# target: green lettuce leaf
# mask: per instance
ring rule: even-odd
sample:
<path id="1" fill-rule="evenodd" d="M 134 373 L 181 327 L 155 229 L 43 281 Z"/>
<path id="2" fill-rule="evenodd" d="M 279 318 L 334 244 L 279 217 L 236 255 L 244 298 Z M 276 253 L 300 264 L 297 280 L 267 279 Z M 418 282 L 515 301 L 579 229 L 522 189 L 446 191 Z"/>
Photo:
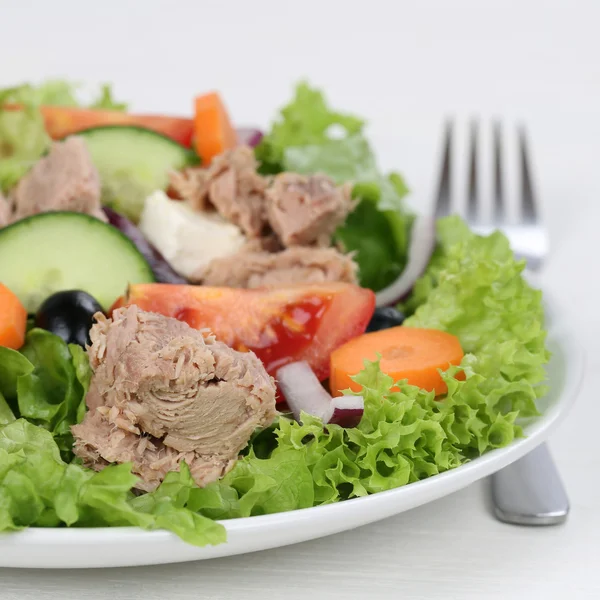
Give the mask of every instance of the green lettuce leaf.
<path id="1" fill-rule="evenodd" d="M 11 88 L 0 91 L 0 190 L 8 192 L 41 156 L 47 149 L 50 143 L 50 139 L 45 130 L 43 119 L 37 104 L 31 102 L 32 94 L 23 91 L 19 88 Z M 19 110 L 5 108 L 4 104 L 20 104 L 23 108 Z"/>
<path id="2" fill-rule="evenodd" d="M 17 530 L 27 526 L 56 527 L 61 525 L 90 527 L 134 525 L 146 529 L 166 529 L 175 533 L 189 543 L 201 546 L 225 542 L 225 531 L 223 526 L 185 507 L 190 490 L 195 487 L 184 464 L 181 473 L 170 473 L 156 491 L 141 497 L 135 497 L 131 490 L 138 478 L 131 473 L 131 464 L 111 465 L 97 473 L 75 464 L 67 464 L 61 458 L 59 449 L 50 432 L 23 419 L 19 419 L 0 428 L 0 531 Z"/>
<path id="3" fill-rule="evenodd" d="M 89 108 L 98 109 L 109 110 L 126 111 L 128 107 L 127 103 L 120 102 L 116 101 L 113 95 L 112 87 L 108 84 L 103 84 L 96 99 L 89 105 Z"/>
<path id="4" fill-rule="evenodd" d="M 262 172 L 266 174 L 277 173 L 289 168 L 284 164 L 284 154 L 289 147 L 297 147 L 319 145 L 329 141 L 331 128 L 335 126 L 346 135 L 351 135 L 361 131 L 364 124 L 362 120 L 356 117 L 331 110 L 327 104 L 323 95 L 320 91 L 312 88 L 304 81 L 296 86 L 294 99 L 280 111 L 280 118 L 273 123 L 271 130 L 263 139 L 256 149 L 256 155 L 261 164 Z"/>
<path id="5" fill-rule="evenodd" d="M 91 370 L 86 352 L 79 346 L 66 344 L 61 338 L 47 331 L 34 328 L 28 331 L 24 345 L 19 352 L 0 346 L 0 424 L 10 422 L 16 417 L 23 417 L 49 431 L 54 437 L 64 459 L 68 461 L 73 459 L 72 448 L 73 439 L 70 428 L 74 424 L 82 421 L 86 409 L 85 400 L 91 377 Z"/>
<path id="6" fill-rule="evenodd" d="M 395 173 L 378 183 L 359 183 L 354 186 L 353 195 L 359 199 L 359 203 L 349 216 L 346 221 L 335 233 L 335 240 L 344 250 L 354 253 L 354 259 L 359 266 L 360 281 L 361 285 L 377 291 L 392 283 L 402 272 L 407 262 L 409 235 L 413 220 L 412 216 L 403 210 L 401 203 L 402 195 L 406 193 L 402 179 Z M 382 192 L 388 186 L 398 190 L 396 194 L 382 197 Z"/>
<path id="7" fill-rule="evenodd" d="M 25 344 L 21 350 L 22 355 L 35 367 L 31 373 L 19 377 L 17 386 L 19 415 L 44 428 L 51 432 L 65 460 L 72 459 L 73 437 L 71 433 L 71 425 L 75 424 L 82 413 L 86 390 L 80 381 L 74 364 L 72 351 L 62 339 L 50 332 L 39 329 L 33 329 L 27 334 Z M 83 364 L 88 358 L 77 351 L 78 367 L 81 373 L 85 368 Z M 80 374 L 84 379 L 84 384 L 89 385 L 89 374 Z"/>
<path id="8" fill-rule="evenodd" d="M 30 374 L 34 369 L 34 365 L 22 354 L 15 350 L 0 346 L 0 391 L 7 400 L 15 400 L 17 396 L 17 384 L 19 377 Z"/>
<path id="9" fill-rule="evenodd" d="M 20 418 L 0 429 L 0 464 L 5 466 L 0 471 L 0 529 L 5 530 L 17 529 L 35 524 L 41 521 L 55 525 L 57 521 L 53 504 L 54 497 L 65 467 L 60 457 L 60 453 L 50 433 Z"/>
<path id="10" fill-rule="evenodd" d="M 356 134 L 342 139 L 325 139 L 322 143 L 304 146 L 290 146 L 285 148 L 283 158 L 283 166 L 288 170 L 303 174 L 310 174 L 318 172 L 324 173 L 339 183 L 350 181 L 377 181 L 380 177 L 377 167 L 375 157 L 367 141 L 362 134 Z"/>
<path id="11" fill-rule="evenodd" d="M 409 191 L 401 176 L 396 172 L 384 177 L 379 170 L 374 153 L 365 137 L 358 133 L 342 139 L 326 139 L 319 144 L 304 146 L 290 146 L 285 148 L 283 164 L 285 169 L 303 174 L 324 173 L 339 183 L 350 181 L 356 183 L 353 192 L 356 197 L 369 199 L 377 203 L 379 210 L 400 211 L 406 210 L 402 200 Z"/>
<path id="12" fill-rule="evenodd" d="M 69 344 L 68 346 L 71 356 L 76 378 L 80 385 L 82 390 L 81 398 L 76 410 L 76 423 L 81 423 L 87 411 L 85 399 L 89 388 L 92 376 L 92 370 L 90 365 L 88 356 L 84 349 L 80 346 L 75 344 Z"/>
<path id="13" fill-rule="evenodd" d="M 379 171 L 374 153 L 362 131 L 364 123 L 361 119 L 330 110 L 321 92 L 303 83 L 296 88 L 296 94 L 291 103 L 281 110 L 281 116 L 256 149 L 256 154 L 264 173 L 275 173 L 285 170 L 306 174 L 321 172 L 328 175 L 338 183 L 354 182 L 353 196 L 358 202 L 357 207 L 335 234 L 335 240 L 346 252 L 353 252 L 358 265 L 361 285 L 377 290 L 384 288 L 397 278 L 406 265 L 409 233 L 412 219 L 404 207 L 403 198 L 409 191 L 400 175 L 395 173 L 385 176 Z"/>
<path id="14" fill-rule="evenodd" d="M 132 507 L 144 514 L 152 516 L 155 520 L 155 525 L 173 531 L 186 542 L 199 545 L 217 545 L 226 541 L 226 533 L 223 526 L 204 516 L 192 508 L 192 494 L 200 490 L 193 481 L 188 465 L 184 461 L 180 467 L 180 471 L 168 473 L 161 485 L 153 492 L 135 498 L 131 503 Z"/>
<path id="15" fill-rule="evenodd" d="M 0 393 L 0 425 L 4 425 L 9 423 L 15 420 L 15 416 L 11 408 L 1 392 Z"/>
<path id="16" fill-rule="evenodd" d="M 82 102 L 80 96 L 81 83 L 63 80 L 48 80 L 38 85 L 24 84 L 2 90 L 3 102 L 33 107 L 38 107 L 42 105 L 53 106 L 98 108 L 116 110 L 126 110 L 128 105 L 116 101 L 113 96 L 112 87 L 108 84 L 102 84 L 99 89 L 95 98 L 90 103 Z"/>
<path id="17" fill-rule="evenodd" d="M 0 90 L 0 191 L 9 192 L 47 150 L 50 144 L 50 139 L 45 129 L 42 115 L 39 109 L 40 105 L 53 105 L 73 107 L 85 106 L 77 100 L 78 84 L 59 80 L 51 80 L 36 86 L 25 84 Z M 99 108 L 117 110 L 125 110 L 127 105 L 114 101 L 110 86 L 103 85 L 96 99 L 91 103 L 90 108 Z M 15 106 L 21 108 L 15 111 Z M 6 105 L 13 105 L 8 109 Z"/>
<path id="18" fill-rule="evenodd" d="M 48 80 L 36 86 L 29 84 L 24 84 L 13 89 L 13 96 L 11 100 L 13 102 L 25 105 L 51 105 L 73 107 L 80 106 L 76 98 L 77 85 L 63 80 Z"/>

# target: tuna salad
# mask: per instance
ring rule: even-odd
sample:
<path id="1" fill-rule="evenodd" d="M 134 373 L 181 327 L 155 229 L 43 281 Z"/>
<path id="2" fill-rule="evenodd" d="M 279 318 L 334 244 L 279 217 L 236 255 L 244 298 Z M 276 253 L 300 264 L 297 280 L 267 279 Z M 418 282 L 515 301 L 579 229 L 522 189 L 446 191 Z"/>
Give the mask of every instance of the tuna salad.
<path id="1" fill-rule="evenodd" d="M 219 93 L 200 94 L 194 101 L 194 115 L 138 115 L 114 100 L 107 86 L 94 106 L 77 105 L 75 89 L 65 81 L 0 90 L 0 533 L 33 527 L 137 527 L 168 530 L 197 546 L 227 542 L 227 521 L 364 498 L 454 469 L 523 435 L 520 419 L 538 416 L 537 399 L 545 393 L 546 335 L 540 294 L 522 276 L 523 268 L 500 233 L 479 237 L 456 216 L 438 220 L 412 214 L 403 203 L 408 190 L 400 174 L 380 172 L 360 118 L 330 109 L 322 93 L 303 83 L 267 131 L 234 127 Z"/>
<path id="2" fill-rule="evenodd" d="M 173 260 L 173 267 L 194 283 L 240 287 L 256 287 L 275 284 L 281 285 L 305 281 L 357 281 L 358 266 L 353 260 L 353 256 L 332 245 L 333 234 L 344 222 L 354 206 L 349 183 L 337 186 L 332 178 L 322 174 L 307 176 L 294 173 L 282 173 L 273 177 L 258 174 L 259 165 L 251 147 L 240 146 L 216 156 L 208 168 L 198 167 L 170 175 L 171 186 L 179 198 L 205 217 L 201 220 L 197 219 L 196 234 L 188 246 L 195 246 L 195 252 L 186 252 L 186 257 L 197 257 L 195 264 L 189 266 L 181 260 Z M 206 223 L 214 211 L 224 220 L 218 233 L 213 225 L 216 238 L 225 240 L 225 222 L 238 227 L 240 232 L 250 242 L 248 247 L 232 253 L 225 252 L 209 261 L 205 258 L 214 252 L 216 242 L 202 239 L 200 223 Z M 164 255 L 169 255 L 173 236 L 166 234 L 162 220 L 160 228 L 151 226 L 156 214 L 172 214 L 180 208 L 177 201 L 164 199 L 168 206 L 157 207 L 155 203 L 147 203 L 141 222 L 142 231 Z M 224 249 L 226 244 L 216 243 Z"/>

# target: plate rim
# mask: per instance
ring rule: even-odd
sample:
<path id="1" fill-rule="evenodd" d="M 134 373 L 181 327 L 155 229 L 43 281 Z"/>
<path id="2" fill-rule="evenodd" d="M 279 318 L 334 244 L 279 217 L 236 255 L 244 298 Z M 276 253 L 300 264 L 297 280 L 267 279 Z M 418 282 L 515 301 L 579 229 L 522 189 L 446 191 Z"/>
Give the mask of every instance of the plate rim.
<path id="1" fill-rule="evenodd" d="M 555 340 L 564 351 L 567 366 L 563 390 L 558 399 L 542 416 L 527 427 L 527 436 L 514 441 L 506 447 L 494 449 L 456 468 L 411 484 L 342 502 L 272 514 L 217 521 L 225 526 L 228 536 L 237 532 L 260 531 L 266 528 L 288 524 L 295 521 L 321 521 L 340 511 L 361 513 L 368 504 L 375 515 L 372 519 L 362 519 L 362 525 L 394 515 L 387 510 L 383 516 L 377 510 L 377 505 L 385 506 L 390 498 L 398 495 L 419 497 L 432 488 L 440 493 L 430 495 L 430 499 L 424 504 L 459 490 L 497 471 L 520 458 L 546 440 L 548 436 L 569 413 L 575 402 L 580 390 L 585 369 L 585 351 L 564 321 L 556 324 L 557 304 L 548 301 L 552 322 L 549 327 L 548 338 Z M 80 543 L 88 545 L 115 543 L 135 544 L 180 543 L 187 547 L 201 551 L 211 547 L 195 547 L 185 543 L 174 534 L 165 530 L 148 531 L 134 526 L 127 527 L 69 528 L 65 527 L 49 528 L 31 527 L 21 531 L 0 533 L 0 547 L 9 548 L 43 546 L 50 544 L 71 546 Z M 32 560 L 32 567 L 39 567 L 39 561 Z M 228 542 L 212 548 L 228 547 Z M 226 552 L 222 555 L 237 554 L 241 552 Z M 443 485 L 448 481 L 453 481 L 453 485 Z M 286 542 L 278 545 L 283 546 L 293 542 Z M 498 458 L 505 454 L 505 461 Z M 8 566 L 0 560 L 0 566 Z M 198 560 L 198 556 L 187 560 Z"/>

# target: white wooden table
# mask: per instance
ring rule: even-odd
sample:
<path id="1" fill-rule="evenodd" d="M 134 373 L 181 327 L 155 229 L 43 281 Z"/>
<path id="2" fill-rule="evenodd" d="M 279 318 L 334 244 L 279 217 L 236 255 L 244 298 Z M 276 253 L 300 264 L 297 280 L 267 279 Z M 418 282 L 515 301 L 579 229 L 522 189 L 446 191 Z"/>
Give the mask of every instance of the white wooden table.
<path id="1" fill-rule="evenodd" d="M 73 1 L 9 3 L 3 0 L 0 85 L 64 75 L 89 81 L 113 80 L 119 95 L 141 110 L 189 112 L 192 94 L 214 87 L 222 91 L 237 122 L 267 124 L 277 106 L 287 99 L 291 83 L 304 75 L 326 89 L 334 104 L 370 118 L 370 132 L 385 167 L 403 170 L 414 191 L 414 204 L 430 203 L 439 125 L 445 114 L 518 117 L 527 122 L 532 138 L 540 194 L 544 202 L 553 243 L 553 253 L 542 278 L 543 285 L 568 307 L 572 324 L 588 354 L 587 376 L 578 403 L 550 444 L 570 494 L 572 513 L 566 525 L 542 530 L 501 525 L 490 515 L 485 482 L 395 518 L 321 540 L 252 555 L 182 565 L 97 571 L 32 571 L 0 569 L 0 599 L 112 599 L 116 598 L 173 599 L 355 598 L 460 599 L 600 598 L 600 463 L 598 447 L 600 415 L 596 376 L 600 369 L 600 287 L 597 260 L 600 219 L 600 38 L 597 32 L 600 10 L 597 2 L 507 1 L 401 2 L 397 0 L 339 0 L 193 2 L 105 2 L 92 5 Z"/>

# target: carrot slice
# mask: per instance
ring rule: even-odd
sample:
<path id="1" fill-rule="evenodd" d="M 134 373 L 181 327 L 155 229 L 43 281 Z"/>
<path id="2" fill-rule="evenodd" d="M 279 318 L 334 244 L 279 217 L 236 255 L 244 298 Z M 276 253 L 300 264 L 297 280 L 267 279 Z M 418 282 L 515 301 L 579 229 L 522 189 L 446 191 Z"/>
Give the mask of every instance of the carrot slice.
<path id="1" fill-rule="evenodd" d="M 439 330 L 422 329 L 400 326 L 363 335 L 351 340 L 331 353 L 330 358 L 330 387 L 332 395 L 341 395 L 341 391 L 349 388 L 360 393 L 361 386 L 350 378 L 363 370 L 364 360 L 375 361 L 379 353 L 381 371 L 389 375 L 396 381 L 407 379 L 408 383 L 429 391 L 435 390 L 436 395 L 447 393 L 447 387 L 437 369 L 445 370 L 451 365 L 459 365 L 464 355 L 459 341 L 455 336 Z"/>
<path id="2" fill-rule="evenodd" d="M 26 310 L 16 295 L 4 285 L 0 283 L 0 346 L 2 346 L 17 350 L 23 345 L 25 337 L 27 316 Z"/>
<path id="3" fill-rule="evenodd" d="M 196 151 L 201 158 L 203 166 L 209 164 L 213 158 L 223 152 L 236 146 L 238 142 L 236 131 L 232 125 L 226 109 L 219 95 L 215 91 L 195 98 L 195 110 L 194 127 Z"/>

